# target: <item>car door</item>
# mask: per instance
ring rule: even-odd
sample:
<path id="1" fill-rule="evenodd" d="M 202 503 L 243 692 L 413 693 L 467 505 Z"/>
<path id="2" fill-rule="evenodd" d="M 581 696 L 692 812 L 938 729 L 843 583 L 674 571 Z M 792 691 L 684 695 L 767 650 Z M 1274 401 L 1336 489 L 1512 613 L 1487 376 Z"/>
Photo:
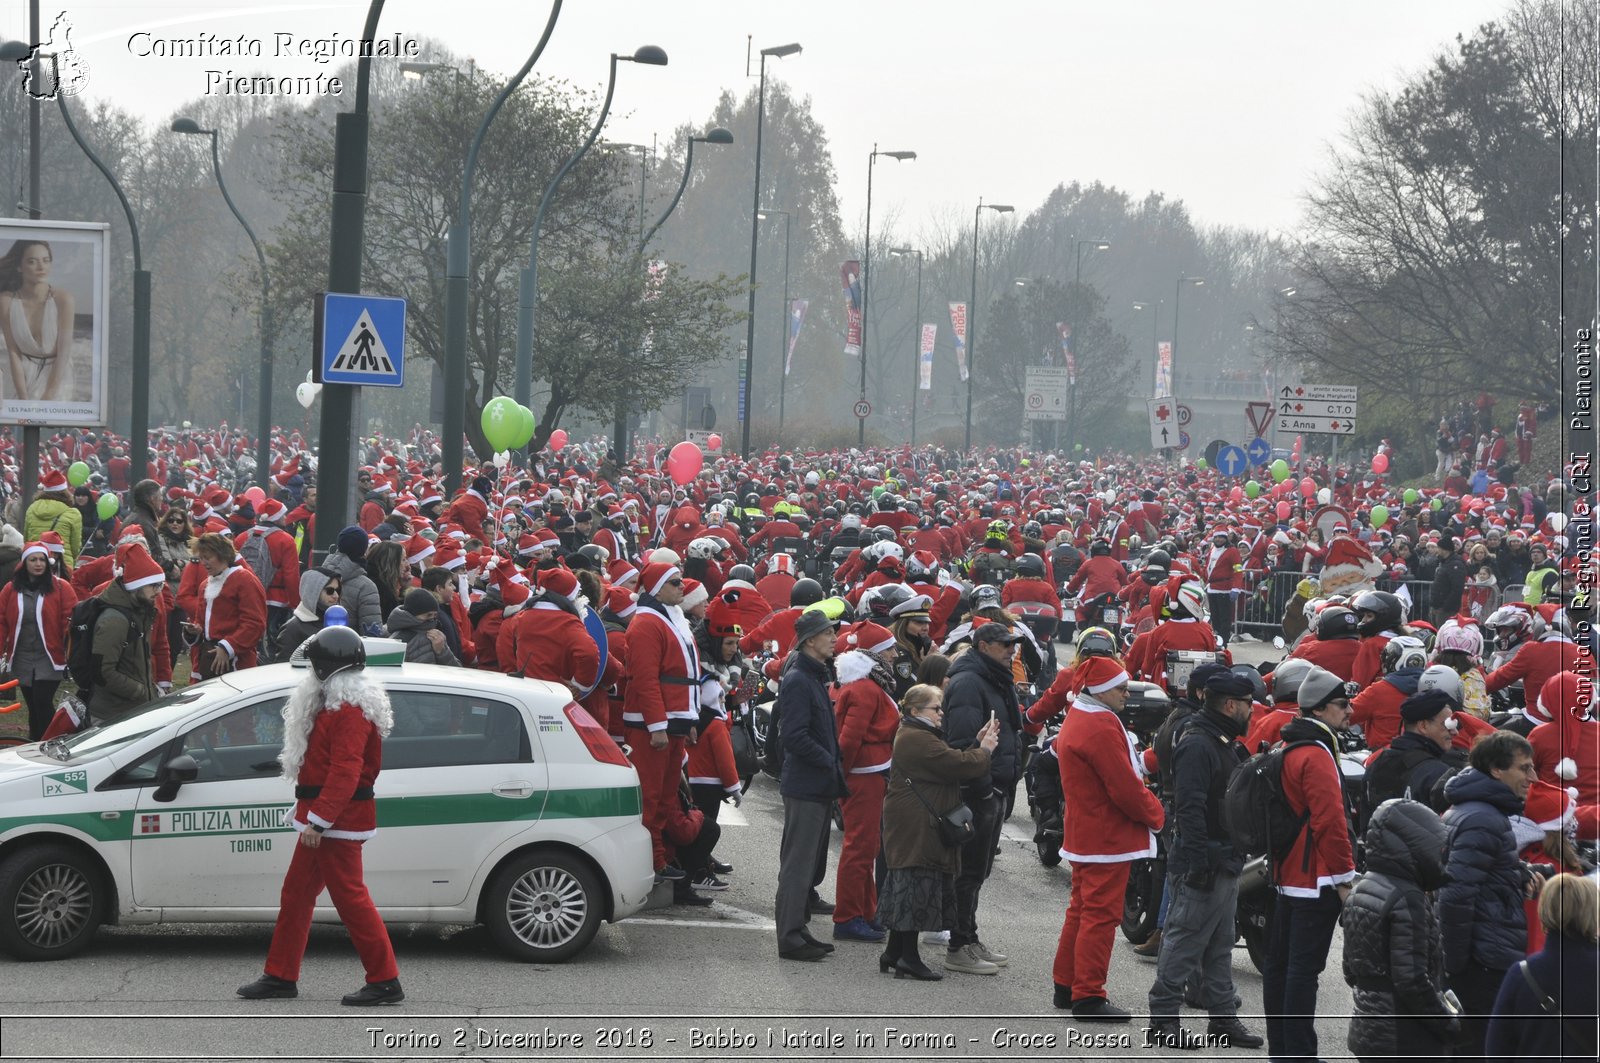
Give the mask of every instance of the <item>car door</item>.
<path id="1" fill-rule="evenodd" d="M 135 902 L 141 906 L 168 908 L 276 908 L 284 872 L 292 855 L 295 835 L 288 818 L 294 804 L 290 786 L 280 778 L 278 759 L 282 744 L 282 709 L 287 695 L 279 693 L 255 697 L 243 705 L 215 712 L 188 726 L 157 755 L 163 761 L 187 752 L 199 766 L 198 778 L 181 786 L 172 802 L 157 802 L 155 784 L 140 788 L 132 826 L 132 879 Z"/>
<path id="2" fill-rule="evenodd" d="M 391 686 L 388 690 L 395 726 L 383 744 L 383 767 L 376 784 L 378 833 L 364 854 L 365 877 L 375 903 L 387 907 L 429 907 L 463 903 L 476 871 L 490 851 L 507 838 L 529 829 L 542 814 L 548 783 L 547 767 L 536 759 L 522 708 L 503 696 L 478 694 L 463 686 L 451 689 Z"/>

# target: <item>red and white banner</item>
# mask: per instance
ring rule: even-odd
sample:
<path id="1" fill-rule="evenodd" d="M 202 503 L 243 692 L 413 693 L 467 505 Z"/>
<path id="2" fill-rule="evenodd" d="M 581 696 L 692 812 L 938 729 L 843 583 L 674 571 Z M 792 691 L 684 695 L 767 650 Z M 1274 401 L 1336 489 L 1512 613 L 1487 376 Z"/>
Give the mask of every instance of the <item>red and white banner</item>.
<path id="1" fill-rule="evenodd" d="M 918 390 L 930 391 L 932 386 L 933 362 L 936 341 L 937 323 L 924 323 L 921 327 L 918 370 Z"/>
<path id="2" fill-rule="evenodd" d="M 949 309 L 952 325 L 956 359 L 961 382 L 966 382 L 969 377 L 967 361 L 967 305 L 962 302 L 949 302 Z"/>
<path id="3" fill-rule="evenodd" d="M 1158 355 L 1155 376 L 1155 382 L 1154 397 L 1165 397 L 1173 395 L 1172 384 L 1172 345 L 1170 341 L 1160 341 L 1158 345 Z"/>
<path id="4" fill-rule="evenodd" d="M 856 260 L 848 260 L 841 265 L 841 279 L 846 301 L 847 315 L 846 339 L 843 353 L 853 356 L 860 356 L 862 351 L 863 327 L 861 276 L 860 262 Z"/>
<path id="5" fill-rule="evenodd" d="M 785 357 L 784 376 L 789 375 L 792 365 L 792 361 L 799 334 L 809 305 L 809 299 L 791 299 L 788 316 L 788 328 Z"/>

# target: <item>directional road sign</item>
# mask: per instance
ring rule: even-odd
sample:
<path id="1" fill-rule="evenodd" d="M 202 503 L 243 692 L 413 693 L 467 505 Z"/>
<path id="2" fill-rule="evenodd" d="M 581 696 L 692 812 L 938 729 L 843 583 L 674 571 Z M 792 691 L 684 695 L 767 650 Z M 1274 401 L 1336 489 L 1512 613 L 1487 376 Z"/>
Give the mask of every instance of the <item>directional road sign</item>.
<path id="1" fill-rule="evenodd" d="M 1243 448 L 1233 445 L 1228 445 L 1219 450 L 1216 461 L 1216 467 L 1223 475 L 1232 477 L 1241 475 L 1249 468 L 1249 460 Z"/>
<path id="2" fill-rule="evenodd" d="M 1066 367 L 1051 367 L 1031 366 L 1026 368 L 1023 411 L 1025 419 L 1031 421 L 1063 421 L 1067 420 L 1070 384 L 1069 371 Z"/>
<path id="3" fill-rule="evenodd" d="M 314 328 L 317 356 L 313 361 L 314 382 L 365 386 L 403 387 L 406 300 L 399 298 L 322 292 L 316 300 Z"/>
<path id="4" fill-rule="evenodd" d="M 1271 454 L 1271 447 L 1264 438 L 1257 436 L 1246 445 L 1245 451 L 1252 464 L 1256 466 L 1263 466 L 1267 464 Z"/>
<path id="5" fill-rule="evenodd" d="M 1278 389 L 1274 409 L 1277 427 L 1281 431 L 1345 435 L 1354 433 L 1354 420 L 1358 414 L 1357 387 L 1352 385 L 1307 384 L 1303 385 L 1284 385 Z"/>
<path id="6" fill-rule="evenodd" d="M 1353 417 L 1343 416 L 1333 417 L 1323 416 L 1281 415 L 1277 417 L 1276 423 L 1278 430 L 1287 432 L 1347 435 L 1353 434 L 1355 430 L 1355 421 Z"/>
<path id="7" fill-rule="evenodd" d="M 1171 448 L 1178 445 L 1179 431 L 1177 405 L 1169 396 L 1147 400 L 1151 445 L 1153 449 Z"/>

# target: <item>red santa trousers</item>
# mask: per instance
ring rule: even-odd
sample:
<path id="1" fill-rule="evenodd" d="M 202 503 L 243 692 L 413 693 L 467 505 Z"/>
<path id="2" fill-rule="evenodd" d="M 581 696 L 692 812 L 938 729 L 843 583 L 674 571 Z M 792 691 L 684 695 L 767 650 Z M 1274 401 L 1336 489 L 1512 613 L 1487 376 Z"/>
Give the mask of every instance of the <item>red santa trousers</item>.
<path id="1" fill-rule="evenodd" d="M 848 778 L 849 795 L 841 802 L 844 829 L 837 869 L 834 922 L 839 925 L 857 917 L 869 921 L 875 918 L 877 907 L 875 864 L 881 843 L 881 820 L 888 779 L 887 772 L 850 774 Z"/>
<path id="2" fill-rule="evenodd" d="M 1054 984 L 1071 987 L 1072 1000 L 1106 998 L 1105 984 L 1116 930 L 1121 920 L 1131 864 L 1125 860 L 1112 863 L 1084 863 L 1073 861 L 1071 865 L 1071 894 L 1053 965 Z"/>
<path id="3" fill-rule="evenodd" d="M 680 736 L 670 736 L 666 747 L 659 750 L 651 748 L 648 730 L 629 726 L 625 731 L 631 758 L 640 779 L 643 824 L 650 834 L 656 871 L 668 863 L 670 844 L 662 837 L 669 820 L 682 815 L 678 786 L 684 760 L 685 739 Z"/>
<path id="4" fill-rule="evenodd" d="M 315 849 L 297 842 L 281 891 L 280 910 L 264 970 L 267 975 L 297 982 L 309 932 L 316 899 L 325 886 L 366 970 L 367 983 L 397 980 L 398 970 L 390 939 L 362 879 L 362 841 L 324 838 Z"/>

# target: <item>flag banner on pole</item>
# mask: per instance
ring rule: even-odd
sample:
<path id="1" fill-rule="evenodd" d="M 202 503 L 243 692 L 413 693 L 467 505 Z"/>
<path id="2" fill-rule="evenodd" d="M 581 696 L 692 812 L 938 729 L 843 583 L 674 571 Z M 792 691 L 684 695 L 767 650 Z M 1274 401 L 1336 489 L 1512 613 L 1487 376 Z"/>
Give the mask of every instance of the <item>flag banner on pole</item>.
<path id="1" fill-rule="evenodd" d="M 1075 355 L 1069 351 L 1065 357 L 1068 371 L 1069 387 L 1076 387 L 1076 368 Z"/>
<path id="2" fill-rule="evenodd" d="M 646 284 L 643 298 L 646 303 L 656 300 L 659 296 L 669 264 L 663 260 L 651 260 L 646 267 Z M 653 327 L 647 330 L 641 341 L 642 353 L 649 354 L 653 349 Z"/>
<path id="3" fill-rule="evenodd" d="M 788 329 L 784 370 L 784 376 L 789 375 L 792 365 L 792 361 L 799 334 L 809 305 L 809 299 L 792 299 L 790 303 L 787 328 Z"/>
<path id="4" fill-rule="evenodd" d="M 746 371 L 746 363 L 744 355 L 745 345 L 741 343 L 741 351 L 738 362 L 737 422 L 743 423 L 747 417 L 748 382 Z"/>
<path id="5" fill-rule="evenodd" d="M 967 361 L 967 305 L 962 302 L 949 302 L 949 309 L 952 325 L 954 345 L 960 380 L 966 382 L 969 376 Z"/>
<path id="6" fill-rule="evenodd" d="M 926 391 L 931 390 L 932 386 L 933 363 L 937 329 L 937 323 L 924 323 L 921 327 L 918 373 L 918 389 Z"/>
<path id="7" fill-rule="evenodd" d="M 1160 341 L 1158 345 L 1158 356 L 1155 377 L 1155 388 L 1154 397 L 1166 397 L 1172 395 L 1172 345 L 1170 341 Z"/>
<path id="8" fill-rule="evenodd" d="M 843 353 L 852 356 L 860 356 L 862 351 L 863 333 L 863 318 L 860 262 L 856 260 L 848 260 L 841 265 L 841 279 L 846 301 L 847 315 L 846 340 Z"/>
<path id="9" fill-rule="evenodd" d="M 1061 364 L 1069 366 L 1069 386 L 1075 384 L 1073 333 L 1072 325 L 1067 322 L 1057 322 L 1056 327 L 1059 337 L 1062 360 Z"/>

